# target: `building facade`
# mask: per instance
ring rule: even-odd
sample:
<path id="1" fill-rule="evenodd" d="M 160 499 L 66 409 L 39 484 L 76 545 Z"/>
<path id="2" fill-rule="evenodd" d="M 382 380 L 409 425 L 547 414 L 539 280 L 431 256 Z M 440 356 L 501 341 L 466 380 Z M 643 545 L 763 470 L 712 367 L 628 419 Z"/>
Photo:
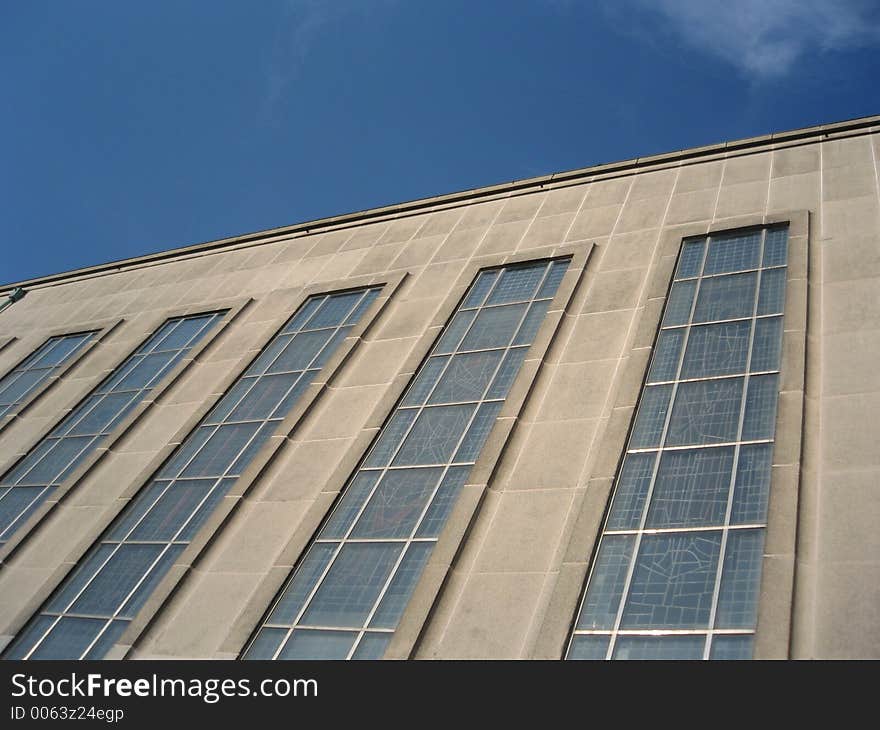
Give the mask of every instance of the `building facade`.
<path id="1" fill-rule="evenodd" d="M 407 659 L 880 658 L 880 441 L 875 414 L 880 408 L 880 116 L 599 166 L 301 224 L 7 285 L 0 320 L 0 641 L 4 658 Z"/>

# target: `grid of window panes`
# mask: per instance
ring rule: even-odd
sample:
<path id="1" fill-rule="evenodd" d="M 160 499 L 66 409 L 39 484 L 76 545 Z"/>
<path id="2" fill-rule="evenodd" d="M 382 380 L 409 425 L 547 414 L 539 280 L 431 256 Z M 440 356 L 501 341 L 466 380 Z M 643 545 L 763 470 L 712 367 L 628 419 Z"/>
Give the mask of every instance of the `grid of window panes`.
<path id="1" fill-rule="evenodd" d="M 12 646 L 8 658 L 59 659 L 101 659 L 132 620 L 157 585 L 262 446 L 277 429 L 281 421 L 378 294 L 381 288 L 367 288 L 330 295 L 325 294 L 309 298 L 266 346 L 221 399 L 121 513 Z"/>
<path id="2" fill-rule="evenodd" d="M 98 449 L 115 427 L 140 403 L 159 382 L 222 317 L 222 313 L 213 312 L 194 316 L 170 318 L 65 417 L 59 424 L 0 479 L 0 544 L 4 543 L 51 494 L 77 466 Z"/>
<path id="3" fill-rule="evenodd" d="M 343 494 L 282 591 L 243 656 L 247 659 L 381 659 L 441 530 L 497 416 L 570 261 L 559 258 L 480 272 L 346 487 Z"/>
<path id="4" fill-rule="evenodd" d="M 745 659 L 752 657 L 771 468 L 782 340 L 787 250 L 787 227 L 774 227 L 684 241 L 635 419 L 567 654 L 570 659 Z"/>
<path id="5" fill-rule="evenodd" d="M 0 381 L 0 418 L 27 401 L 28 397 L 38 389 L 66 363 L 92 340 L 98 331 L 88 331 L 51 337 L 4 377 Z"/>

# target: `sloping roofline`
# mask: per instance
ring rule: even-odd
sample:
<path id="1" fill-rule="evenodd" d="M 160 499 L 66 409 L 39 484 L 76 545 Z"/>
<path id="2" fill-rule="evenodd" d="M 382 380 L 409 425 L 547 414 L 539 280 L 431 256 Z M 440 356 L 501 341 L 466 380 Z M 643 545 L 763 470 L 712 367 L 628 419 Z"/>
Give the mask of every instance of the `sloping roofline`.
<path id="1" fill-rule="evenodd" d="M 586 182 L 596 175 L 612 173 L 631 173 L 643 167 L 695 161 L 699 158 L 785 143 L 819 141 L 824 138 L 849 136 L 853 133 L 867 133 L 880 131 L 880 114 L 820 125 L 627 160 L 603 164 L 450 193 L 324 218 L 166 250 L 141 256 L 128 258 L 0 285 L 0 297 L 16 287 L 30 288 L 62 283 L 66 280 L 110 273 L 143 265 L 155 264 L 169 259 L 236 247 L 250 243 L 259 244 L 261 239 L 277 240 L 279 236 L 305 235 L 376 220 L 392 219 L 405 214 L 413 214 L 437 207 L 444 207 L 484 198 L 490 198 L 542 188 L 549 184 Z"/>

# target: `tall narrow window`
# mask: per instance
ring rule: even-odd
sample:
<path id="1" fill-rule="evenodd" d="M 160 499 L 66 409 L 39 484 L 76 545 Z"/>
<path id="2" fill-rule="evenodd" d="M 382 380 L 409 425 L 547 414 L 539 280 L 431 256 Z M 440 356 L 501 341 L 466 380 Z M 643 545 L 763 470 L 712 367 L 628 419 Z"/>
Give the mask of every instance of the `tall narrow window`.
<path id="1" fill-rule="evenodd" d="M 222 317 L 222 313 L 209 313 L 194 316 L 169 319 L 134 353 L 130 356 L 106 378 L 45 437 L 0 479 L 0 546 L 4 543 L 50 495 L 78 465 L 98 449 L 117 424 L 140 403 L 162 378 Z"/>
<path id="2" fill-rule="evenodd" d="M 570 260 L 558 259 L 483 271 L 475 280 L 360 465 L 349 480 L 340 499 L 281 592 L 243 656 L 247 659 L 370 659 L 382 657 L 443 526 L 503 404 L 508 391 L 541 324 Z"/>
<path id="3" fill-rule="evenodd" d="M 774 227 L 684 241 L 646 379 L 567 654 L 569 659 L 750 659 L 755 629 L 772 458 L 779 379 L 787 250 L 787 228 Z"/>
<path id="4" fill-rule="evenodd" d="M 16 411 L 73 357 L 92 341 L 98 331 L 88 331 L 51 337 L 11 371 L 0 380 L 0 419 L 8 413 Z"/>
<path id="5" fill-rule="evenodd" d="M 230 488 L 278 426 L 305 389 L 380 292 L 378 287 L 309 298 L 267 345 L 211 411 L 136 496 L 51 597 L 11 647 L 7 658 L 62 659 L 102 659 Z"/>

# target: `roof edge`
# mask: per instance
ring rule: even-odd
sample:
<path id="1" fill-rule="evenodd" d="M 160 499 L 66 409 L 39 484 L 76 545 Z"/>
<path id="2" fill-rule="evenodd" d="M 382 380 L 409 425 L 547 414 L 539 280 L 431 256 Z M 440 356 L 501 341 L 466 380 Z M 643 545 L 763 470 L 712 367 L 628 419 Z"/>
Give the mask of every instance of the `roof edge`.
<path id="1" fill-rule="evenodd" d="M 158 263 L 168 259 L 251 243 L 269 237 L 313 234 L 332 227 L 349 225 L 402 214 L 417 213 L 435 206 L 453 204 L 504 193 L 520 192 L 554 183 L 571 182 L 601 174 L 625 172 L 659 163 L 665 164 L 695 160 L 701 157 L 781 143 L 825 137 L 880 126 L 880 114 L 832 123 L 802 128 L 737 140 L 597 165 L 433 196 L 244 234 L 170 249 L 140 256 L 132 257 L 0 285 L 0 296 L 17 287 L 28 288 L 59 283 L 64 280 L 112 272 L 139 265 Z"/>

